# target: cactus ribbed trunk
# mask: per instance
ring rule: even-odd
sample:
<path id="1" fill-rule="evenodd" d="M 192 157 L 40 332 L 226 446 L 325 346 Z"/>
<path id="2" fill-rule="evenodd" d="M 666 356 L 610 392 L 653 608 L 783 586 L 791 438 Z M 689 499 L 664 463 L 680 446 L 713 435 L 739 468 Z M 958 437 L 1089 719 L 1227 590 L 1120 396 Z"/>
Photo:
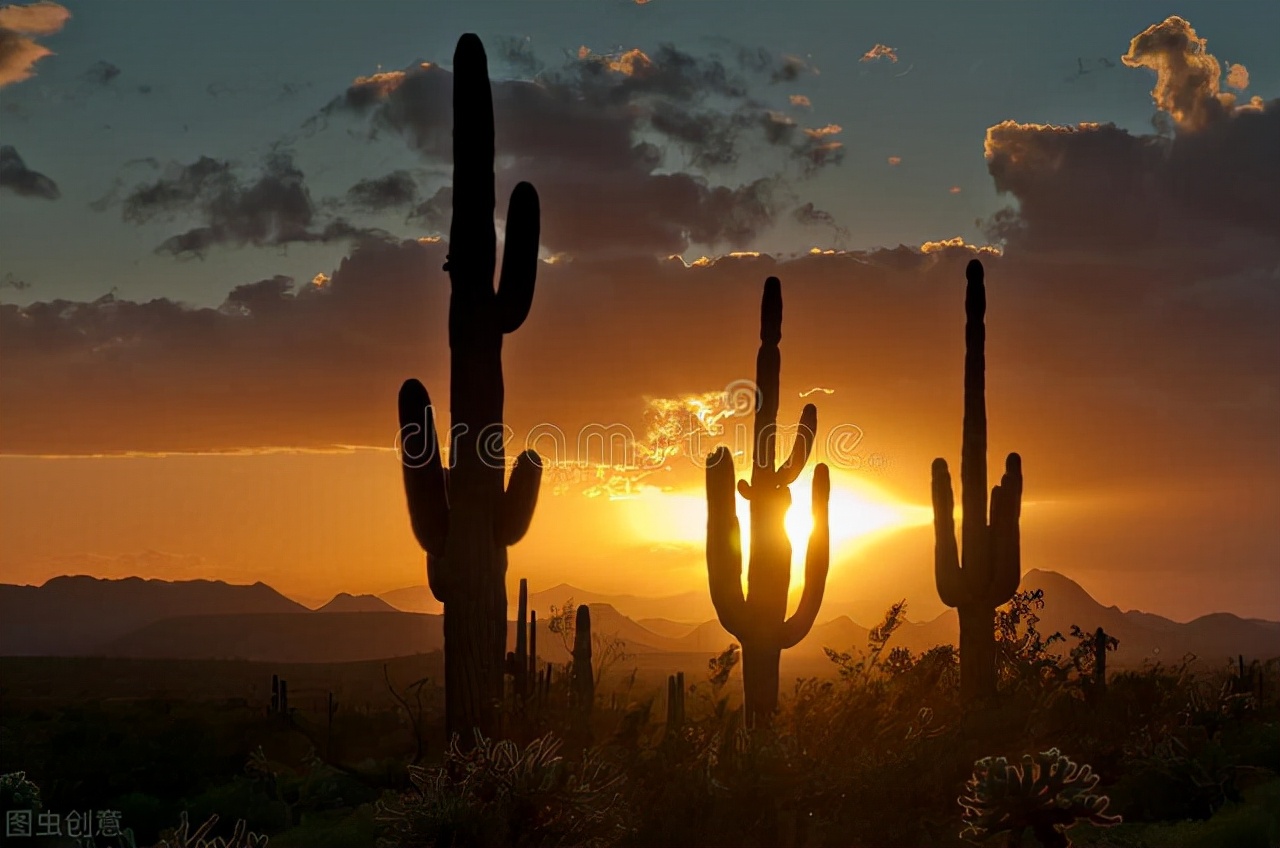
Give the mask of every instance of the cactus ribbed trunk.
<path id="1" fill-rule="evenodd" d="M 454 57 L 454 132 L 453 209 L 446 266 L 451 285 L 448 325 L 451 359 L 449 468 L 443 467 L 430 397 L 420 382 L 409 379 L 401 388 L 399 404 L 404 482 L 414 534 L 427 554 L 428 581 L 433 593 L 444 605 L 446 730 L 470 744 L 474 728 L 489 736 L 496 734 L 502 696 L 507 624 L 506 589 L 507 549 L 526 533 L 535 507 L 541 471 L 540 458 L 530 450 L 520 456 L 504 489 L 506 469 L 502 440 L 504 389 L 501 355 L 503 335 L 518 330 L 530 310 L 536 277 L 539 222 L 538 195 L 528 183 L 517 184 L 510 201 L 501 274 L 496 291 L 492 280 L 497 266 L 494 220 L 494 120 L 485 49 L 474 34 L 460 37 Z"/>
<path id="2" fill-rule="evenodd" d="M 995 607 L 976 604 L 959 606 L 958 613 L 960 630 L 959 642 L 962 699 L 968 700 L 980 698 L 996 690 L 996 648 L 994 636 Z"/>
<path id="3" fill-rule="evenodd" d="M 742 671 L 745 702 L 748 706 L 748 715 L 754 726 L 765 726 L 777 709 L 780 684 L 780 648 L 772 644 L 753 645 L 744 641 L 742 645 Z"/>
<path id="4" fill-rule="evenodd" d="M 975 259 L 967 266 L 964 384 L 961 467 L 963 556 L 957 544 L 954 522 L 954 497 L 950 473 L 944 459 L 935 459 L 932 468 L 932 494 L 935 530 L 935 580 L 941 601 L 959 611 L 960 632 L 961 696 L 968 703 L 994 695 L 997 687 L 994 629 L 995 608 L 1011 600 L 1021 580 L 1019 523 L 1022 491 L 1021 458 L 1015 452 L 1008 455 L 1002 482 L 991 490 L 989 508 L 987 497 L 987 421 L 985 399 L 985 316 L 986 298 L 983 266 Z"/>
<path id="5" fill-rule="evenodd" d="M 711 597 L 722 626 L 741 642 L 745 709 L 748 726 L 768 726 L 777 707 L 780 651 L 794 646 L 810 631 L 821 605 L 829 563 L 828 505 L 830 484 L 828 468 L 818 463 L 812 483 L 813 528 L 806 554 L 805 582 L 799 606 L 790 619 L 786 617 L 791 571 L 792 547 L 786 533 L 785 518 L 791 503 L 790 487 L 808 460 L 816 432 L 817 412 L 812 403 L 804 407 L 790 456 L 781 466 L 777 465 L 777 415 L 780 397 L 781 286 L 776 276 L 766 279 L 761 308 L 761 342 L 756 363 L 756 407 L 751 478 L 738 483 L 738 492 L 749 502 L 751 529 L 748 594 L 743 594 L 741 532 L 735 509 L 733 456 L 722 446 L 707 459 L 706 478 L 708 513 L 706 556 Z"/>

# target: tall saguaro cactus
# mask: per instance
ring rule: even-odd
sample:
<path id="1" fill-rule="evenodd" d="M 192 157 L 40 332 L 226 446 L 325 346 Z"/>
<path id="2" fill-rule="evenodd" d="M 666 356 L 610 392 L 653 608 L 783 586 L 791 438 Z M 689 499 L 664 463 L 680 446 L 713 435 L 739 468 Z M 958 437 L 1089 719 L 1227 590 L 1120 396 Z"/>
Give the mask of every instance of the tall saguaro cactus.
<path id="1" fill-rule="evenodd" d="M 817 424 L 816 406 L 805 405 L 790 456 L 781 466 L 776 466 L 782 311 L 781 286 L 776 276 L 765 282 L 761 311 L 761 340 L 756 369 L 756 403 L 751 479 L 738 482 L 738 492 L 749 502 L 751 539 L 747 595 L 743 593 L 741 531 L 735 510 L 733 456 L 722 446 L 708 458 L 706 473 L 708 520 L 706 551 L 710 594 L 722 626 L 742 645 L 745 706 L 749 725 L 768 725 L 778 705 L 780 651 L 795 646 L 808 634 L 820 609 L 829 565 L 828 503 L 830 488 L 829 471 L 823 463 L 816 466 L 812 486 L 813 529 L 808 542 L 803 593 L 795 614 L 786 618 L 793 550 L 784 523 L 791 501 L 790 487 L 809 459 Z"/>
<path id="2" fill-rule="evenodd" d="M 517 185 L 510 198 L 501 275 L 495 292 L 493 281 L 496 263 L 493 108 L 485 51 L 477 35 L 462 35 L 454 55 L 454 137 L 453 209 L 446 269 L 452 282 L 448 322 L 451 356 L 449 468 L 443 468 L 429 393 L 416 379 L 404 382 L 399 397 L 404 482 L 413 532 L 426 553 L 429 587 L 444 606 L 446 727 L 468 741 L 475 727 L 490 736 L 496 732 L 505 658 L 507 547 L 521 540 L 530 525 L 540 483 L 541 462 L 533 450 L 521 454 L 504 489 L 505 461 L 502 441 L 504 389 L 501 356 L 503 335 L 517 330 L 528 316 L 534 292 L 540 222 L 537 192 L 528 182 Z"/>
<path id="3" fill-rule="evenodd" d="M 1019 454 L 1009 453 L 1001 483 L 991 489 L 988 519 L 987 482 L 987 430 L 985 396 L 985 294 L 983 265 L 975 259 L 967 265 L 963 432 L 961 466 L 963 556 L 957 545 L 954 522 L 954 498 L 950 473 L 945 459 L 935 459 L 932 468 L 932 494 L 935 530 L 935 580 L 941 601 L 958 610 L 960 630 L 961 690 L 963 700 L 973 701 L 996 693 L 994 608 L 1011 600 L 1021 580 L 1019 523 L 1023 482 Z"/>

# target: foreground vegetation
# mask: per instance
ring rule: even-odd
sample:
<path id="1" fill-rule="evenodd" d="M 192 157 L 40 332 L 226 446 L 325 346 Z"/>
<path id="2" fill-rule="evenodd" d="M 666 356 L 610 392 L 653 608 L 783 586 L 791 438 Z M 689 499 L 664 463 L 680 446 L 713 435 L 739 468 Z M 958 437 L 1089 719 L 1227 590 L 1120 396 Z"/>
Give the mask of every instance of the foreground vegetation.
<path id="1" fill-rule="evenodd" d="M 961 704 L 956 653 L 949 645 L 918 655 L 887 647 L 905 608 L 895 605 L 864 647 L 830 653 L 832 676 L 796 681 L 784 695 L 773 727 L 750 731 L 743 722 L 736 646 L 712 659 L 705 677 L 680 690 L 678 712 L 666 710 L 669 694 L 615 666 L 599 689 L 588 723 L 569 704 L 570 669 L 557 668 L 545 700 L 506 704 L 502 738 L 444 745 L 442 701 L 434 684 L 421 684 L 405 661 L 389 667 L 381 689 L 327 717 L 296 705 L 282 716 L 253 701 L 146 699 L 54 705 L 21 698 L 9 673 L 0 725 L 0 772 L 25 772 L 24 780 L 6 780 L 2 805 L 52 811 L 117 810 L 131 837 L 96 837 L 96 845 L 195 845 L 200 824 L 219 816 L 203 837 L 231 839 L 240 821 L 239 848 L 267 836 L 271 846 L 839 846 L 1016 844 L 1163 846 L 1280 844 L 1280 671 L 1276 662 L 1212 666 L 1198 659 L 1111 674 L 1102 688 L 1094 678 L 1094 634 L 1075 632 L 1063 644 L 1036 629 L 1037 594 L 1027 592 L 997 612 L 999 697 L 972 707 Z M 1035 804 L 1000 780 L 1027 755 L 1048 764 L 1052 748 L 1078 769 Z M 81 840 L 32 837 L 12 844 L 43 846 L 89 844 Z M 1042 784 L 1058 772 L 1046 764 Z"/>

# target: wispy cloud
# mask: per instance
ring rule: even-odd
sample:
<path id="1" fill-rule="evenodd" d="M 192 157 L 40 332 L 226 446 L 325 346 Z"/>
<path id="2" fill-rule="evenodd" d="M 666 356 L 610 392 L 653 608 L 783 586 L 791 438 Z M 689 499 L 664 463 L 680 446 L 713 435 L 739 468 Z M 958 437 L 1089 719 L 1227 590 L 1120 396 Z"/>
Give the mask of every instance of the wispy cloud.
<path id="1" fill-rule="evenodd" d="M 60 191 L 55 181 L 41 173 L 29 169 L 14 146 L 0 146 L 0 191 L 8 191 L 20 196 L 54 200 L 60 197 Z"/>
<path id="2" fill-rule="evenodd" d="M 896 49 L 880 43 L 877 43 L 860 58 L 859 62 L 874 62 L 882 59 L 886 59 L 891 63 L 896 64 L 899 60 Z"/>

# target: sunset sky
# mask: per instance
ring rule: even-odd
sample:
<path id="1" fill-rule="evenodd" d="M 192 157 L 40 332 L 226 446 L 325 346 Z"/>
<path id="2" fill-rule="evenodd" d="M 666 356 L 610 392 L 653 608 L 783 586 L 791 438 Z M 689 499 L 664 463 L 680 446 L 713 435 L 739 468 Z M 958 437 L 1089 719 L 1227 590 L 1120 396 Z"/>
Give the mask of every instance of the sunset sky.
<path id="1" fill-rule="evenodd" d="M 425 583 L 422 555 L 410 533 L 395 449 L 397 387 L 409 375 L 424 380 L 447 422 L 446 248 L 450 203 L 451 55 L 461 32 L 478 32 L 488 51 L 497 123 L 499 217 L 516 181 L 533 181 L 542 199 L 542 259 L 531 317 L 504 345 L 511 455 L 531 443 L 549 457 L 555 432 L 565 433 L 527 538 L 511 551 L 510 580 L 654 596 L 706 590 L 701 456 L 750 418 L 724 417 L 725 434 L 671 446 L 664 439 L 754 370 L 761 283 L 772 274 L 783 280 L 782 422 L 793 423 L 805 401 L 819 405 L 818 459 L 833 464 L 833 562 L 826 607 L 866 622 L 905 595 L 914 619 L 942 611 L 933 588 L 928 466 L 937 455 L 959 463 L 965 264 L 976 255 L 986 265 L 991 470 L 1013 449 L 1024 456 L 1023 564 L 1073 576 L 1102 602 L 1187 619 L 1216 610 L 1280 620 L 1280 54 L 1280 3 L 742 3 L 608 0 L 588 3 L 48 3 L 0 7 L 0 582 L 39 583 L 59 573 L 262 581 L 305 601 Z M 669 449 L 658 468 L 605 467 L 590 428 L 632 433 L 628 456 Z M 809 473 L 797 484 L 791 529 L 802 532 Z"/>

